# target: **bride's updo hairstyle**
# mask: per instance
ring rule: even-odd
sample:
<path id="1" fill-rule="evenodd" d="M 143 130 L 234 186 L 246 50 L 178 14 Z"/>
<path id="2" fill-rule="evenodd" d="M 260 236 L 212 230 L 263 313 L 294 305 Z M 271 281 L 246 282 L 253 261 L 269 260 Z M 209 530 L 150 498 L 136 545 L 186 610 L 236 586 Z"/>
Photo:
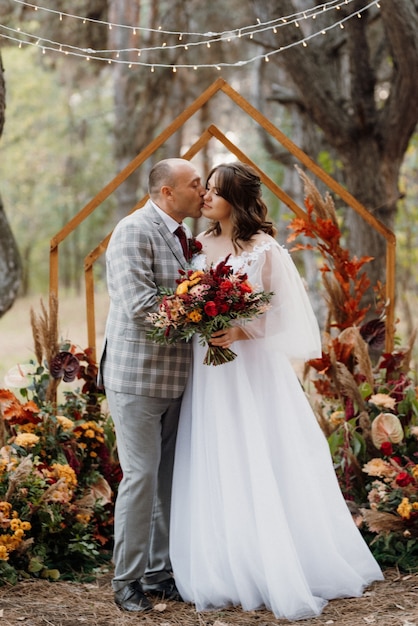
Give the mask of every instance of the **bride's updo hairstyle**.
<path id="1" fill-rule="evenodd" d="M 212 182 L 217 194 L 232 205 L 231 220 L 233 224 L 232 240 L 236 246 L 241 247 L 238 240 L 249 241 L 253 235 L 261 231 L 275 237 L 276 229 L 271 221 L 267 220 L 268 209 L 262 198 L 260 177 L 252 167 L 242 162 L 236 162 L 217 165 L 208 173 L 206 185 L 211 177 L 215 177 Z M 221 231 L 219 223 L 215 220 L 206 231 L 219 236 Z"/>

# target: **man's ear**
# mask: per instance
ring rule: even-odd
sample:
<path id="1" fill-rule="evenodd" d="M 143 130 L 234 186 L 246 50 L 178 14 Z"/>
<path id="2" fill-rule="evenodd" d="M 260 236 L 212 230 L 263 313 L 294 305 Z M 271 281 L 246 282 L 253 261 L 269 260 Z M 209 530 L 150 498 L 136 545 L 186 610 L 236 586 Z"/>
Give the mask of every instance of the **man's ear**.
<path id="1" fill-rule="evenodd" d="M 162 196 L 166 199 L 169 199 L 173 194 L 173 189 L 171 186 L 165 185 L 161 187 L 160 192 Z"/>

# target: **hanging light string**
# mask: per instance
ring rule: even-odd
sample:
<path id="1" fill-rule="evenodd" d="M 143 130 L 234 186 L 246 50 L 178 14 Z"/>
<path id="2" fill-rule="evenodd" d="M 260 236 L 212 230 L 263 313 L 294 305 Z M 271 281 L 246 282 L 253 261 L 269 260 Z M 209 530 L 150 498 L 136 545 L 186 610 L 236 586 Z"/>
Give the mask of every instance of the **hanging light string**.
<path id="1" fill-rule="evenodd" d="M 0 37 L 18 44 L 20 49 L 23 45 L 36 46 L 41 48 L 44 54 L 48 51 L 61 53 L 90 60 L 92 59 L 110 64 L 117 63 L 131 66 L 141 66 L 150 68 L 153 72 L 156 67 L 165 68 L 170 68 L 174 71 L 181 68 L 215 68 L 219 70 L 223 67 L 239 67 L 247 65 L 261 59 L 268 61 L 274 55 L 301 44 L 307 48 L 308 41 L 337 27 L 343 29 L 346 22 L 356 16 L 360 19 L 362 13 L 373 6 L 380 8 L 379 0 L 373 0 L 360 9 L 357 9 L 336 22 L 293 42 L 266 53 L 259 54 L 247 59 L 234 62 L 206 63 L 176 63 L 150 62 L 138 59 L 142 53 L 178 49 L 188 50 L 189 46 L 203 46 L 210 47 L 211 43 L 225 40 L 225 35 L 228 35 L 228 42 L 243 36 L 241 28 L 233 37 L 230 31 L 226 31 L 221 37 L 206 41 L 192 42 L 185 44 L 165 45 L 143 48 L 133 48 L 97 50 L 90 48 L 81 48 L 43 38 L 23 31 L 19 28 L 15 29 L 0 24 L 0 28 L 9 33 L 0 32 Z M 276 20 L 273 26 L 259 23 L 264 27 L 257 31 L 247 32 L 243 35 L 251 38 L 254 34 L 268 30 L 276 32 L 279 25 Z M 299 28 L 299 21 L 292 15 L 285 18 L 280 18 L 281 26 L 292 24 Z M 137 53 L 137 60 L 120 59 L 120 53 Z M 354 0 L 345 0 L 332 8 L 341 8 L 341 4 L 348 4 Z M 329 9 L 330 2 L 322 6 L 321 13 Z M 16 2 L 27 5 L 23 0 L 13 0 Z M 104 54 L 110 54 L 116 56 L 100 56 Z M 173 31 L 169 34 L 180 34 Z M 47 10 L 53 13 L 59 13 L 55 11 Z M 22 36 L 28 38 L 22 40 Z M 192 33 L 181 33 L 183 35 Z"/>
<path id="2" fill-rule="evenodd" d="M 159 33 L 167 35 L 174 35 L 179 37 L 188 36 L 211 37 L 218 36 L 222 39 L 227 36 L 235 36 L 239 37 L 245 34 L 254 34 L 259 31 L 263 27 L 271 28 L 274 26 L 278 27 L 287 23 L 291 23 L 299 19 L 311 17 L 312 19 L 316 18 L 318 14 L 334 9 L 340 9 L 342 5 L 348 5 L 356 0 L 332 0 L 315 6 L 311 8 L 264 22 L 261 22 L 258 18 L 256 24 L 241 27 L 220 32 L 191 32 L 166 30 L 161 27 L 155 28 L 148 28 L 110 22 L 68 13 L 30 3 L 23 0 L 12 0 L 16 3 L 32 9 L 35 11 L 41 11 L 59 16 L 61 22 L 64 17 L 77 20 L 81 20 L 84 24 L 88 22 L 106 26 L 110 31 L 114 28 L 129 29 L 134 35 L 140 32 L 155 33 Z"/>

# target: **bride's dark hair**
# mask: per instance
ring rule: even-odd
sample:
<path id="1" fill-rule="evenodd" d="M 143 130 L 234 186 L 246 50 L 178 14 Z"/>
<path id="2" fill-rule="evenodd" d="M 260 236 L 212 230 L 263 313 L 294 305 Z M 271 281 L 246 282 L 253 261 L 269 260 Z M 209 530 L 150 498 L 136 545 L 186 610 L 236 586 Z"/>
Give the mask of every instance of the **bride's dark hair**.
<path id="1" fill-rule="evenodd" d="M 264 232 L 274 237 L 276 233 L 273 223 L 267 219 L 268 208 L 262 198 L 260 177 L 252 167 L 242 162 L 220 164 L 213 167 L 207 176 L 206 185 L 211 177 L 216 173 L 216 193 L 232 205 L 231 220 L 233 225 L 232 238 L 234 245 L 240 247 L 239 241 L 249 241 L 253 235 L 260 231 Z M 219 222 L 214 221 L 205 232 L 219 235 L 221 231 Z"/>

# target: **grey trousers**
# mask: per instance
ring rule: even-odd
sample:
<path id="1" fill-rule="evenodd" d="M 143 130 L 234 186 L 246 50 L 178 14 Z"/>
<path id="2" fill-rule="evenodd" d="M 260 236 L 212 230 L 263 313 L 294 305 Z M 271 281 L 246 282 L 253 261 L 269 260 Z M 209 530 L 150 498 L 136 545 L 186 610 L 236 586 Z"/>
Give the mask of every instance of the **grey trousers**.
<path id="1" fill-rule="evenodd" d="M 136 580 L 152 584 L 171 578 L 171 565 L 169 557 L 169 532 L 172 477 L 176 437 L 181 402 L 181 398 L 174 399 L 154 398 L 116 392 L 107 389 L 106 394 L 110 411 L 115 427 L 118 453 L 123 475 L 118 491 L 115 508 L 114 541 L 113 557 L 115 570 L 112 585 L 115 591 Z"/>

